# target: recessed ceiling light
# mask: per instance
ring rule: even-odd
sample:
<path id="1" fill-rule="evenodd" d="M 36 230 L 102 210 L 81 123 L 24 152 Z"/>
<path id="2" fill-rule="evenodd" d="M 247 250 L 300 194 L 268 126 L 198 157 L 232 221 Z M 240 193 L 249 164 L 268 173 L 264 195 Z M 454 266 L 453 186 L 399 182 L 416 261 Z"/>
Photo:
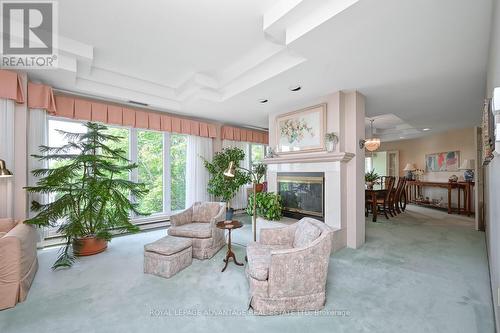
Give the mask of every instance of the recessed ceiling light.
<path id="1" fill-rule="evenodd" d="M 295 92 L 301 90 L 301 86 L 299 85 L 292 85 L 294 86 L 290 86 L 289 89 L 291 91 Z"/>
<path id="2" fill-rule="evenodd" d="M 422 131 L 428 131 L 432 129 L 429 128 L 423 128 Z"/>
<path id="3" fill-rule="evenodd" d="M 268 99 L 260 99 L 258 100 L 260 104 L 261 102 L 263 104 L 268 102 Z"/>
<path id="4" fill-rule="evenodd" d="M 404 136 L 400 136 L 400 139 L 405 139 L 405 137 Z"/>

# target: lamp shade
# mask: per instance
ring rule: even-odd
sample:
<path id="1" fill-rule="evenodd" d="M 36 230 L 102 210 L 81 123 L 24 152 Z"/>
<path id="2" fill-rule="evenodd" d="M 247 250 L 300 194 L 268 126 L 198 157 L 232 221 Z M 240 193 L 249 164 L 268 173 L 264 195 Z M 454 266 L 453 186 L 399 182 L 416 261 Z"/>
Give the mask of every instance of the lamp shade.
<path id="1" fill-rule="evenodd" d="M 475 161 L 471 159 L 464 159 L 460 167 L 461 170 L 473 170 L 475 168 L 474 164 Z"/>
<path id="2" fill-rule="evenodd" d="M 235 176 L 235 170 L 234 163 L 235 162 L 231 161 L 228 166 L 228 168 L 223 172 L 224 176 L 232 178 Z"/>
<path id="3" fill-rule="evenodd" d="M 380 139 L 378 138 L 369 138 L 371 139 L 366 139 L 364 144 L 366 149 L 371 152 L 375 151 L 376 150 L 380 147 Z"/>
<path id="4" fill-rule="evenodd" d="M 13 175 L 10 170 L 9 171 L 6 167 L 5 161 L 0 159 L 0 177 L 9 177 L 13 176 Z"/>
<path id="5" fill-rule="evenodd" d="M 407 164 L 403 170 L 406 171 L 413 171 L 417 169 L 414 163 L 407 163 Z"/>

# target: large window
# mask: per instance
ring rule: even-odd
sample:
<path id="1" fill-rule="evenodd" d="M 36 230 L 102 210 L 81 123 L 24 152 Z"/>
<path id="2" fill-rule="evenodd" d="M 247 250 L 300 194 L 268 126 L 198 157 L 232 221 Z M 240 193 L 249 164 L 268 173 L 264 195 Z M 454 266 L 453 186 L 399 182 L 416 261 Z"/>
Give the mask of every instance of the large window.
<path id="1" fill-rule="evenodd" d="M 171 187 L 171 211 L 177 211 L 185 209 L 186 187 L 186 162 L 187 140 L 187 135 L 170 134 L 170 145 Z"/>
<path id="2" fill-rule="evenodd" d="M 84 125 L 78 122 L 63 121 L 57 120 L 50 120 L 48 128 L 48 145 L 54 147 L 60 147 L 68 143 L 67 138 L 60 131 L 75 133 L 83 133 L 87 131 Z"/>
<path id="3" fill-rule="evenodd" d="M 260 144 L 250 144 L 250 165 L 253 165 L 259 163 L 264 159 L 265 153 L 265 146 Z"/>
<path id="4" fill-rule="evenodd" d="M 164 220 L 173 211 L 185 209 L 186 183 L 186 164 L 187 136 L 183 135 L 121 127 L 108 126 L 107 134 L 120 137 L 119 141 L 106 143 L 113 148 L 123 150 L 124 156 L 128 157 L 131 162 L 136 162 L 139 167 L 129 174 L 122 174 L 124 178 L 145 183 L 150 192 L 138 202 L 139 210 L 151 214 L 149 217 L 142 218 L 132 217 L 133 220 L 140 221 L 147 219 Z M 86 128 L 82 122 L 63 120 L 59 118 L 49 118 L 48 126 L 48 146 L 61 146 L 69 141 L 56 130 L 72 132 L 85 132 Z"/>
<path id="5" fill-rule="evenodd" d="M 74 122 L 57 120 L 50 120 L 48 124 L 48 145 L 52 147 L 61 147 L 65 145 L 69 142 L 67 138 L 61 131 L 73 133 L 86 133 L 86 127 L 82 124 L 78 122 Z M 58 235 L 57 232 L 59 221 L 55 227 L 46 228 L 44 232 L 44 237 L 46 238 Z M 53 161 L 49 161 L 49 167 L 53 168 L 63 166 L 68 162 L 62 161 Z M 48 201 L 53 201 L 57 199 L 59 194 L 55 193 L 51 193 L 48 197 Z M 77 153 L 77 149 L 69 151 L 67 153 Z"/>
<path id="6" fill-rule="evenodd" d="M 126 128 L 112 127 L 108 127 L 105 133 L 111 135 L 118 137 L 120 139 L 117 141 L 110 140 L 105 144 L 113 149 L 119 149 L 123 151 L 123 156 L 130 159 L 129 141 L 130 131 Z M 123 172 L 118 178 L 124 179 L 128 179 L 130 178 L 128 173 Z"/>
<path id="7" fill-rule="evenodd" d="M 138 203 L 140 211 L 152 214 L 163 212 L 163 133 L 143 130 L 137 130 L 137 153 L 138 175 L 138 181 L 145 183 L 149 191 Z"/>

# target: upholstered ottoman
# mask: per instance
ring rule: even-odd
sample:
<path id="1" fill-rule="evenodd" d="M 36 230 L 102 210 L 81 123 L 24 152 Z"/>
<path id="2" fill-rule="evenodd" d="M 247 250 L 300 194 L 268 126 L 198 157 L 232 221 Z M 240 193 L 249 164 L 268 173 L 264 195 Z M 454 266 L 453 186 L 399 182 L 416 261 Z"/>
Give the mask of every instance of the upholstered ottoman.
<path id="1" fill-rule="evenodd" d="M 144 273 L 151 274 L 167 278 L 171 277 L 183 269 L 191 265 L 192 261 L 192 240 L 188 238 L 184 238 L 171 236 L 167 236 L 144 246 Z"/>

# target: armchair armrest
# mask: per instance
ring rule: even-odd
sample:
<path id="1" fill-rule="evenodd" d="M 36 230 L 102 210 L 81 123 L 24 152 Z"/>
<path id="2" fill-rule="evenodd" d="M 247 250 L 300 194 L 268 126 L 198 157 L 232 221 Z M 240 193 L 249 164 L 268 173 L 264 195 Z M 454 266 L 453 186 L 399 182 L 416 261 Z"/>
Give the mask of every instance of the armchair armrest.
<path id="1" fill-rule="evenodd" d="M 220 236 L 219 237 L 223 238 L 224 236 L 224 230 L 217 228 L 216 225 L 218 222 L 225 221 L 226 213 L 225 205 L 221 205 L 221 207 L 218 213 L 215 217 L 211 218 L 210 223 L 212 235 L 212 237 L 216 238 L 218 234 Z"/>
<path id="2" fill-rule="evenodd" d="M 266 245 L 288 245 L 292 246 L 296 228 L 298 224 L 294 223 L 294 224 L 288 226 L 276 228 L 261 228 L 259 236 L 259 243 Z"/>
<path id="3" fill-rule="evenodd" d="M 0 232 L 2 232 L 7 233 L 17 225 L 17 221 L 13 220 L 15 219 L 7 218 L 4 218 L 0 219 Z"/>
<path id="4" fill-rule="evenodd" d="M 36 246 L 37 242 L 37 232 L 34 227 L 20 222 L 17 226 L 0 239 L 0 253 L 6 253 L 7 255 L 1 257 L 0 264 L 0 280 L 5 283 L 18 281 L 27 274 L 31 266 L 37 255 L 37 250 Z"/>
<path id="5" fill-rule="evenodd" d="M 0 264 L 0 276 L 1 284 L 7 284 L 14 283 L 20 280 L 21 276 L 20 270 L 21 250 L 21 244 L 20 240 L 14 237 L 2 237 L 0 240 L 0 253 L 3 253 L 7 255 L 1 257 Z"/>
<path id="6" fill-rule="evenodd" d="M 225 204 L 223 207 L 221 204 L 221 208 L 216 216 L 211 219 L 211 223 L 215 225 L 218 222 L 224 221 L 225 219 L 226 213 Z"/>
<path id="7" fill-rule="evenodd" d="M 324 292 L 325 290 L 331 247 L 331 241 L 329 233 L 321 236 L 306 248 L 294 248 L 271 251 L 271 263 L 269 269 L 269 293 L 270 297 L 282 297 L 308 295 L 308 294 Z"/>
<path id="8" fill-rule="evenodd" d="M 172 226 L 179 226 L 193 222 L 192 221 L 192 207 L 189 208 L 176 214 L 170 216 L 170 221 Z"/>

